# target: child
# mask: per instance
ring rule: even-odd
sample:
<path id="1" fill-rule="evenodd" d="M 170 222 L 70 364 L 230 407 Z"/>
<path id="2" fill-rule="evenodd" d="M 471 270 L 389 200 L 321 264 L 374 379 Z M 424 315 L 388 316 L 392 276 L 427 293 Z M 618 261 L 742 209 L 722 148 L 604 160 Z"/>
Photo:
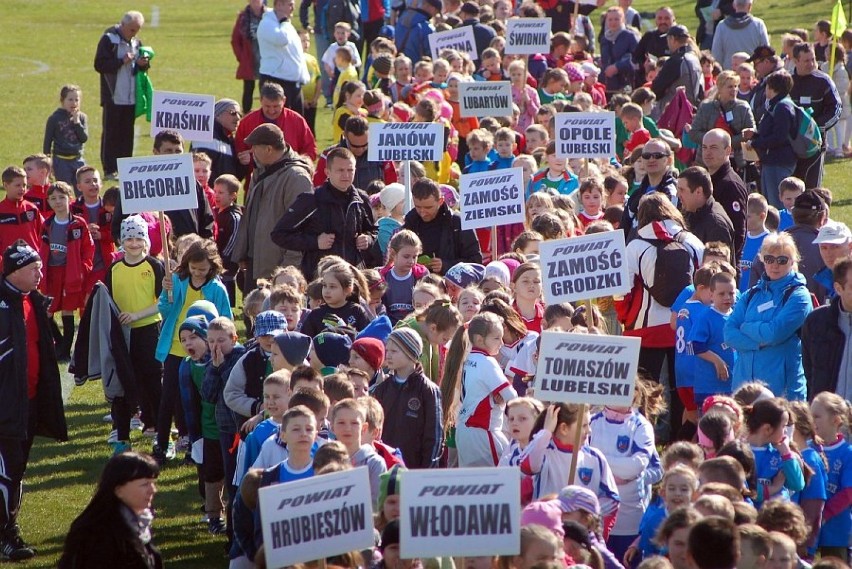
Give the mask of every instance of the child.
<path id="1" fill-rule="evenodd" d="M 736 352 L 726 344 L 724 338 L 724 327 L 733 305 L 736 295 L 736 285 L 734 276 L 724 272 L 719 272 L 710 279 L 711 308 L 693 320 L 693 325 L 686 339 L 697 358 L 694 362 L 694 391 L 695 405 L 700 406 L 709 395 L 720 393 L 729 395 L 732 391 L 730 377 L 736 358 Z"/>
<path id="2" fill-rule="evenodd" d="M 261 487 L 304 479 L 314 476 L 312 456 L 315 451 L 315 443 L 317 436 L 317 421 L 315 415 L 306 406 L 298 405 L 287 410 L 282 416 L 279 436 L 289 452 L 287 458 L 275 466 L 263 472 Z"/>
<path id="3" fill-rule="evenodd" d="M 280 370 L 268 375 L 263 382 L 263 407 L 268 418 L 258 424 L 245 438 L 242 458 L 243 472 L 247 472 L 254 466 L 264 442 L 271 437 L 277 434 L 280 428 L 283 415 L 288 410 L 290 371 Z"/>
<path id="4" fill-rule="evenodd" d="M 412 74 L 412 61 L 406 56 L 400 53 L 393 61 L 393 68 L 395 80 L 390 89 L 391 96 L 394 103 L 402 102 L 406 102 L 407 96 L 411 86 Z"/>
<path id="5" fill-rule="evenodd" d="M 778 231 L 783 231 L 795 224 L 792 215 L 792 211 L 796 198 L 805 191 L 805 186 L 803 181 L 793 176 L 789 176 L 781 181 L 778 189 L 779 203 L 773 205 L 779 208 L 780 219 Z"/>
<path id="6" fill-rule="evenodd" d="M 350 24 L 345 22 L 337 22 L 334 26 L 334 30 L 333 34 L 335 42 L 327 48 L 321 57 L 321 61 L 329 77 L 336 77 L 336 72 L 342 71 L 336 60 L 337 53 L 345 49 L 351 54 L 351 62 L 355 69 L 362 66 L 359 51 L 355 44 L 349 40 L 352 33 L 352 29 Z M 357 71 L 355 78 L 357 80 Z"/>
<path id="7" fill-rule="evenodd" d="M 83 166 L 76 172 L 76 189 L 80 196 L 71 206 L 71 213 L 82 218 L 87 221 L 89 233 L 95 244 L 92 268 L 83 286 L 84 291 L 88 296 L 96 283 L 104 280 L 108 269 L 112 262 L 115 249 L 112 232 L 112 214 L 105 200 L 101 200 L 100 196 L 101 184 L 100 173 L 93 166 Z"/>
<path id="8" fill-rule="evenodd" d="M 273 336 L 273 341 L 270 352 L 270 361 L 274 372 L 281 370 L 290 372 L 298 366 L 305 364 L 307 358 L 310 352 L 311 342 L 311 338 L 298 332 L 284 331 Z"/>
<path id="9" fill-rule="evenodd" d="M 269 298 L 269 308 L 285 316 L 287 323 L 287 331 L 295 332 L 299 332 L 304 318 L 308 312 L 304 307 L 304 296 L 296 289 L 289 285 L 285 284 L 276 286 L 273 288 Z"/>
<path id="10" fill-rule="evenodd" d="M 791 501 L 801 507 L 810 530 L 810 534 L 806 544 L 808 557 L 812 558 L 816 553 L 817 542 L 822 521 L 822 514 L 827 496 L 827 467 L 822 448 L 814 448 L 817 443 L 816 427 L 808 405 L 805 401 L 795 401 L 789 403 L 788 408 L 793 424 L 792 439 L 800 453 L 804 463 L 803 468 L 806 480 L 805 488 L 801 492 L 795 493 L 791 496 Z"/>
<path id="11" fill-rule="evenodd" d="M 771 551 L 771 545 L 769 532 L 760 526 L 753 523 L 738 525 L 740 537 L 740 555 L 737 565 L 737 569 L 763 569 Z"/>
<path id="12" fill-rule="evenodd" d="M 437 89 L 443 90 L 447 88 L 447 82 L 451 69 L 449 62 L 445 59 L 438 58 L 433 63 L 433 75 L 431 83 L 431 86 Z"/>
<path id="13" fill-rule="evenodd" d="M 622 106 L 620 113 L 620 118 L 629 136 L 624 144 L 625 153 L 629 154 L 637 147 L 644 144 L 650 140 L 651 136 L 650 132 L 643 126 L 643 118 L 644 114 L 641 107 L 635 103 L 630 102 Z"/>
<path id="14" fill-rule="evenodd" d="M 392 183 L 385 186 L 379 193 L 379 199 L 387 215 L 377 219 L 378 234 L 377 241 L 384 259 L 388 253 L 388 244 L 394 235 L 402 226 L 404 222 L 405 194 L 405 189 L 403 185 L 399 183 Z"/>
<path id="15" fill-rule="evenodd" d="M 337 141 L 341 138 L 347 119 L 352 116 L 367 117 L 367 111 L 363 108 L 363 101 L 366 90 L 364 84 L 357 80 L 357 75 L 349 79 L 343 78 L 355 73 L 354 68 L 350 63 L 343 61 L 349 57 L 348 50 L 340 50 L 337 58 L 341 64 L 346 66 L 346 71 L 341 72 L 339 80 L 334 92 L 335 108 L 332 120 L 332 132 L 333 140 Z"/>
<path id="16" fill-rule="evenodd" d="M 737 99 L 745 101 L 750 103 L 754 93 L 754 89 L 757 83 L 755 76 L 755 70 L 752 64 L 748 62 L 743 62 L 735 68 L 740 78 L 740 82 L 737 93 Z"/>
<path id="17" fill-rule="evenodd" d="M 492 162 L 490 169 L 497 170 L 509 168 L 513 167 L 515 159 L 516 139 L 516 133 L 510 128 L 506 127 L 502 127 L 493 135 L 494 146 L 497 156 Z"/>
<path id="18" fill-rule="evenodd" d="M 514 297 L 512 308 L 521 318 L 528 331 L 540 333 L 544 314 L 544 306 L 541 300 L 542 291 L 541 268 L 537 263 L 525 263 L 517 267 L 512 276 L 512 290 Z"/>
<path id="19" fill-rule="evenodd" d="M 417 235 L 409 230 L 402 230 L 392 237 L 389 244 L 390 258 L 390 264 L 383 268 L 380 272 L 387 284 L 387 289 L 382 297 L 382 302 L 393 325 L 409 315 L 414 311 L 413 300 L 413 289 L 418 280 L 428 273 L 428 268 L 416 262 L 422 251 L 422 245 Z"/>
<path id="20" fill-rule="evenodd" d="M 312 310 L 303 323 L 301 332 L 312 337 L 316 335 L 325 329 L 324 320 L 331 316 L 339 318 L 348 326 L 360 331 L 370 322 L 365 309 L 357 301 L 368 291 L 361 291 L 362 286 L 356 276 L 355 270 L 350 264 L 340 263 L 328 267 L 322 274 L 322 297 L 325 304 Z"/>
<path id="21" fill-rule="evenodd" d="M 464 174 L 489 171 L 491 168 L 492 162 L 489 157 L 494 141 L 493 135 L 485 129 L 479 128 L 472 131 L 467 135 L 466 140 L 469 151 L 465 160 L 466 164 L 463 170 Z"/>
<path id="22" fill-rule="evenodd" d="M 417 332 L 424 347 L 421 352 L 420 361 L 423 367 L 423 372 L 428 378 L 433 379 L 438 383 L 442 381 L 446 351 L 445 347 L 463 321 L 458 309 L 447 298 L 438 298 L 425 308 L 416 312 L 399 323 L 398 328 L 403 326 L 411 328 Z"/>
<path id="23" fill-rule="evenodd" d="M 399 327 L 389 335 L 385 351 L 385 364 L 391 373 L 388 379 L 376 386 L 371 395 L 382 405 L 385 415 L 384 434 L 386 443 L 400 450 L 405 464 L 412 468 L 436 468 L 442 453 L 444 439 L 441 415 L 441 398 L 438 386 L 425 376 L 420 361 L 423 350 L 423 341 L 416 331 L 407 327 Z"/>
<path id="24" fill-rule="evenodd" d="M 239 272 L 239 264 L 231 258 L 236 238 L 243 213 L 242 207 L 236 204 L 240 183 L 238 179 L 230 174 L 222 174 L 215 180 L 213 190 L 216 233 L 215 241 L 222 260 L 224 272 L 220 276 L 228 294 L 232 308 L 236 305 L 236 278 Z"/>
<path id="25" fill-rule="evenodd" d="M 405 467 L 401 451 L 381 441 L 384 422 L 384 409 L 376 399 L 366 395 L 356 398 L 364 410 L 367 429 L 361 442 L 372 445 L 374 450 L 383 460 L 388 471 L 397 467 Z M 381 506 L 383 483 L 381 483 L 379 497 L 379 508 Z M 386 475 L 382 474 L 381 481 L 386 480 Z"/>
<path id="26" fill-rule="evenodd" d="M 543 404 L 539 401 L 530 397 L 519 397 L 507 403 L 506 410 L 508 431 L 512 438 L 500 458 L 498 466 L 520 466 L 521 456 L 531 439 L 532 429 L 536 420 L 543 410 Z M 521 491 L 522 506 L 532 501 L 533 487 L 533 477 L 522 474 Z"/>
<path id="27" fill-rule="evenodd" d="M 769 233 L 766 224 L 768 204 L 764 196 L 758 193 L 753 193 L 748 196 L 747 205 L 747 215 L 746 222 L 747 234 L 739 262 L 740 277 L 739 292 L 744 293 L 749 289 L 750 273 L 753 263 L 757 257 L 764 239 Z"/>
<path id="28" fill-rule="evenodd" d="M 533 231 L 527 230 L 518 235 L 513 242 L 511 247 L 513 251 L 526 257 L 539 254 L 539 246 L 543 239 L 541 235 Z M 533 196 L 531 196 L 528 203 L 532 200 Z M 539 196 L 543 194 L 535 194 Z"/>
<path id="29" fill-rule="evenodd" d="M 367 307 L 368 317 L 373 318 L 371 325 L 381 316 L 386 316 L 386 311 L 385 307 L 382 303 L 382 298 L 387 290 L 388 286 L 386 282 L 378 270 L 374 269 L 366 269 L 361 271 L 367 284 L 370 296 L 369 303 Z"/>
<path id="30" fill-rule="evenodd" d="M 10 223 L 0 224 L 0 250 L 4 251 L 11 245 L 20 239 L 38 252 L 41 248 L 41 240 L 43 229 L 43 217 L 36 205 L 24 199 L 27 189 L 27 174 L 21 167 L 11 166 L 5 169 L 0 177 L 6 196 L 0 203 L 0 215 Z"/>
<path id="31" fill-rule="evenodd" d="M 457 307 L 461 315 L 464 322 L 468 323 L 472 318 L 478 314 L 484 298 L 484 294 L 478 289 L 474 287 L 467 287 L 459 294 L 457 302 Z"/>
<path id="32" fill-rule="evenodd" d="M 75 329 L 74 314 L 76 310 L 83 310 L 87 293 L 83 288 L 91 268 L 94 251 L 94 244 L 88 230 L 84 218 L 70 215 L 69 206 L 74 194 L 71 186 L 64 182 L 58 182 L 50 185 L 47 191 L 48 202 L 54 214 L 45 221 L 43 231 L 44 249 L 49 249 L 49 253 L 42 256 L 46 261 L 44 286 L 47 295 L 54 299 L 47 311 L 52 323 L 54 313 L 61 310 L 63 330 L 61 335 L 54 332 L 58 358 L 60 362 L 70 360 L 71 351 Z"/>
<path id="33" fill-rule="evenodd" d="M 540 191 L 556 194 L 568 195 L 578 189 L 579 185 L 579 180 L 577 176 L 566 167 L 566 159 L 557 157 L 555 141 L 551 141 L 547 144 L 546 151 L 546 160 L 547 166 L 539 170 L 533 177 L 531 181 L 529 190 L 531 194 Z"/>
<path id="34" fill-rule="evenodd" d="M 503 81 L 509 79 L 502 67 L 500 53 L 497 49 L 490 47 L 483 50 L 481 57 L 481 67 L 473 76 L 474 80 L 479 81 Z"/>
<path id="35" fill-rule="evenodd" d="M 299 29 L 299 34 L 301 41 L 302 49 L 309 75 L 308 82 L 302 86 L 302 94 L 304 110 L 304 117 L 308 125 L 312 132 L 316 133 L 315 126 L 316 115 L 319 97 L 322 90 L 322 81 L 319 63 L 315 55 L 311 54 L 310 44 L 311 36 L 314 32 L 312 28 Z"/>
<path id="36" fill-rule="evenodd" d="M 44 217 L 48 216 L 52 212 L 47 202 L 47 190 L 50 184 L 50 177 L 52 165 L 51 159 L 45 154 L 35 154 L 29 156 L 24 159 L 23 164 L 27 179 L 27 190 L 24 199 L 30 202 L 37 207 Z"/>
<path id="37" fill-rule="evenodd" d="M 466 79 L 460 73 L 451 73 L 448 78 L 448 84 L 445 93 L 445 97 L 453 112 L 451 120 L 451 124 L 456 131 L 458 136 L 458 157 L 457 161 L 460 167 L 464 167 L 469 150 L 466 139 L 469 134 L 474 130 L 479 128 L 479 120 L 475 117 L 461 117 L 459 98 L 459 84 Z"/>
<path id="38" fill-rule="evenodd" d="M 561 67 L 548 69 L 541 78 L 538 91 L 539 99 L 542 105 L 549 104 L 559 100 L 568 100 L 564 92 L 568 81 L 568 75 Z"/>
<path id="39" fill-rule="evenodd" d="M 532 153 L 539 149 L 544 150 L 549 142 L 549 134 L 546 128 L 539 124 L 532 124 L 525 129 L 524 134 L 526 141 L 526 147 L 525 152 Z"/>
<path id="40" fill-rule="evenodd" d="M 347 363 L 351 347 L 352 341 L 348 335 L 328 331 L 324 331 L 313 337 L 311 344 L 311 351 L 309 357 L 311 367 L 317 371 L 323 376 L 327 376 L 336 372 L 338 366 L 343 365 Z"/>
<path id="41" fill-rule="evenodd" d="M 604 213 L 604 190 L 598 178 L 591 177 L 583 181 L 580 185 L 579 192 L 582 209 L 577 215 L 584 230 L 593 222 L 603 219 Z"/>
<path id="42" fill-rule="evenodd" d="M 371 444 L 361 442 L 368 428 L 363 407 L 354 399 L 344 399 L 336 403 L 331 413 L 331 422 L 332 432 L 337 440 L 344 444 L 353 467 L 366 466 L 369 472 L 371 495 L 375 505 L 379 497 L 380 477 L 387 469 L 384 461 L 376 452 Z"/>
<path id="43" fill-rule="evenodd" d="M 195 180 L 202 188 L 212 210 L 217 211 L 217 204 L 214 190 L 209 185 L 212 169 L 212 160 L 205 152 L 192 152 L 193 165 Z"/>
<path id="44" fill-rule="evenodd" d="M 384 379 L 381 369 L 385 354 L 385 347 L 383 342 L 375 338 L 366 337 L 362 337 L 355 340 L 352 345 L 348 363 L 349 367 L 365 372 L 369 378 L 369 386 L 373 387 L 379 383 Z"/>
<path id="45" fill-rule="evenodd" d="M 88 116 L 80 110 L 82 95 L 80 86 L 69 84 L 62 87 L 60 93 L 60 107 L 55 110 L 47 120 L 42 153 L 51 156 L 55 180 L 61 181 L 73 186 L 76 181 L 76 171 L 85 165 L 83 158 L 83 148 L 88 139 Z"/>

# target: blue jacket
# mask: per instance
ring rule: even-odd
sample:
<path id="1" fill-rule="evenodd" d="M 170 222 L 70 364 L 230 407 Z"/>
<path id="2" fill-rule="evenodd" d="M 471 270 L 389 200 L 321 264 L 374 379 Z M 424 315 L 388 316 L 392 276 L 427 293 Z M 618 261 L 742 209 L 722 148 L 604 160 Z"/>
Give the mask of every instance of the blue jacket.
<path id="1" fill-rule="evenodd" d="M 604 34 L 600 35 L 601 53 L 601 71 L 599 79 L 605 86 L 607 92 L 616 91 L 621 91 L 627 86 L 632 85 L 635 72 L 632 60 L 632 55 L 638 44 L 637 34 L 629 29 L 625 29 L 612 41 L 608 40 Z M 610 65 L 616 65 L 618 73 L 612 77 L 606 77 L 605 70 Z"/>
<path id="2" fill-rule="evenodd" d="M 182 359 L 179 368 L 179 383 L 180 395 L 184 412 L 189 437 L 192 442 L 202 438 L 202 427 L 201 423 L 202 409 L 202 403 L 201 394 L 194 384 L 191 375 L 191 365 L 189 357 Z M 209 352 L 204 356 L 203 363 L 209 364 L 210 356 Z"/>
<path id="3" fill-rule="evenodd" d="M 155 356 L 159 362 L 164 362 L 170 351 L 174 335 L 181 323 L 177 321 L 184 303 L 190 278 L 180 279 L 176 273 L 172 273 L 173 291 L 173 299 L 170 303 L 168 293 L 164 288 L 160 296 L 158 305 L 159 311 L 164 320 L 157 346 Z M 233 316 L 227 291 L 220 279 L 217 277 L 207 282 L 201 289 L 203 297 L 214 304 L 220 316 L 225 316 L 232 320 Z"/>
<path id="4" fill-rule="evenodd" d="M 795 126 L 795 112 L 792 101 L 788 98 L 779 95 L 768 101 L 767 109 L 759 123 L 756 135 L 752 140 L 752 146 L 757 152 L 763 164 L 775 166 L 795 166 L 797 159 L 791 143 L 791 135 Z"/>
<path id="5" fill-rule="evenodd" d="M 802 346 L 798 332 L 813 307 L 804 276 L 796 271 L 773 282 L 763 275 L 756 285 L 739 298 L 724 328 L 725 342 L 739 353 L 733 370 L 732 389 L 735 390 L 744 383 L 756 380 L 764 381 L 777 397 L 785 397 L 790 400 L 805 400 L 807 391 L 802 361 Z"/>
<path id="6" fill-rule="evenodd" d="M 397 50 L 410 58 L 413 64 L 420 60 L 425 56 L 432 57 L 428 37 L 434 30 L 429 17 L 424 11 L 413 8 L 407 8 L 399 18 L 396 24 L 394 34 Z"/>

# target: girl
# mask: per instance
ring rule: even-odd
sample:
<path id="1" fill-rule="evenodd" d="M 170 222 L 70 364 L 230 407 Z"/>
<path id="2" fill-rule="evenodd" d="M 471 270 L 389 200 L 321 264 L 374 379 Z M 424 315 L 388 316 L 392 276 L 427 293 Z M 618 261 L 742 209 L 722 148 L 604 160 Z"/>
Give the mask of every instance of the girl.
<path id="1" fill-rule="evenodd" d="M 658 547 L 667 551 L 667 555 L 674 569 L 690 569 L 695 566 L 687 557 L 687 541 L 690 530 L 703 516 L 691 507 L 683 507 L 672 512 L 661 525 L 655 537 L 655 541 Z"/>
<path id="2" fill-rule="evenodd" d="M 433 303 L 435 300 L 442 299 L 446 300 L 447 298 L 436 285 L 423 281 L 414 286 L 412 297 L 415 311 L 421 311 Z"/>
<path id="3" fill-rule="evenodd" d="M 159 461 L 165 460 L 170 438 L 172 416 L 181 437 L 187 434 L 184 414 L 180 400 L 178 377 L 179 367 L 185 355 L 185 350 L 181 344 L 178 329 L 187 316 L 187 310 L 195 301 L 204 300 L 212 302 L 220 316 L 233 317 L 227 290 L 218 276 L 224 269 L 214 241 L 206 239 L 193 242 L 185 251 L 175 272 L 168 278 L 164 278 L 158 308 L 164 321 L 156 349 L 156 359 L 163 363 L 163 382 L 158 417 L 156 444 L 151 454 Z"/>
<path id="4" fill-rule="evenodd" d="M 461 315 L 456 307 L 447 299 L 437 299 L 424 309 L 418 311 L 401 321 L 396 327 L 409 327 L 417 331 L 423 341 L 424 348 L 420 361 L 423 366 L 423 373 L 430 379 L 440 385 L 444 372 L 444 358 L 447 352 L 445 347 L 463 323 Z"/>
<path id="5" fill-rule="evenodd" d="M 289 285 L 296 289 L 300 294 L 305 295 L 307 288 L 307 282 L 301 271 L 296 267 L 291 265 L 286 267 L 277 267 L 273 272 L 270 278 L 271 284 L 271 288 L 284 284 Z"/>
<path id="6" fill-rule="evenodd" d="M 529 443 L 533 426 L 536 420 L 543 410 L 543 404 L 538 400 L 528 397 L 520 397 L 509 402 L 506 407 L 507 423 L 512 438 L 508 446 L 504 451 L 497 466 L 520 466 L 520 456 Z M 521 474 L 521 501 L 523 506 L 531 502 L 533 493 L 533 480 L 531 476 Z"/>
<path id="7" fill-rule="evenodd" d="M 495 466 L 508 443 L 503 430 L 503 412 L 506 402 L 517 397 L 517 393 L 507 380 L 495 358 L 503 345 L 503 327 L 499 317 L 494 314 L 480 314 L 472 319 L 466 329 L 460 327 L 454 336 L 447 355 L 446 368 L 446 380 L 442 384 L 444 424 L 455 423 L 456 429 L 455 438 L 460 466 Z"/>
<path id="8" fill-rule="evenodd" d="M 496 314 L 501 320 L 503 327 L 503 344 L 497 359 L 498 363 L 504 371 L 505 375 L 513 380 L 513 386 L 520 395 L 524 395 L 528 384 L 523 380 L 525 374 L 518 370 L 513 369 L 512 365 L 521 350 L 531 342 L 535 342 L 539 336 L 538 332 L 529 332 L 518 314 L 502 299 L 494 297 L 488 299 L 483 303 L 482 312 Z"/>
<path id="9" fill-rule="evenodd" d="M 479 313 L 484 297 L 483 292 L 475 287 L 469 286 L 460 293 L 457 302 L 457 307 L 462 317 L 464 323 L 468 323 L 475 316 Z"/>
<path id="10" fill-rule="evenodd" d="M 341 320 L 348 326 L 360 331 L 370 322 L 367 312 L 359 302 L 368 291 L 361 289 L 362 285 L 356 275 L 356 269 L 346 263 L 339 263 L 327 267 L 322 273 L 322 296 L 325 303 L 317 308 L 313 309 L 304 321 L 301 332 L 313 338 L 327 327 L 324 322 L 330 316 Z"/>
<path id="11" fill-rule="evenodd" d="M 64 85 L 60 92 L 60 105 L 47 120 L 42 153 L 51 156 L 53 172 L 56 180 L 67 183 L 72 187 L 76 186 L 76 171 L 85 165 L 83 158 L 83 148 L 88 139 L 88 116 L 80 110 L 82 94 L 80 86 L 75 85 Z"/>
<path id="12" fill-rule="evenodd" d="M 520 534 L 521 538 L 520 554 L 513 557 L 501 557 L 501 568 L 506 569 L 531 569 L 535 566 L 562 566 L 564 557 L 563 546 L 556 534 L 541 525 L 531 524 L 521 528 Z"/>
<path id="13" fill-rule="evenodd" d="M 413 300 L 413 291 L 415 283 L 428 273 L 428 268 L 416 262 L 422 251 L 422 244 L 418 236 L 412 230 L 401 230 L 390 239 L 389 246 L 390 255 L 388 264 L 379 271 L 384 278 L 387 288 L 382 298 L 382 302 L 391 321 L 394 325 L 414 311 Z"/>
<path id="14" fill-rule="evenodd" d="M 718 412 L 727 416 L 731 422 L 731 429 L 736 436 L 741 432 L 743 424 L 743 411 L 741 406 L 734 398 L 724 395 L 714 395 L 707 398 L 702 405 L 701 414 L 704 415 L 714 412 Z M 773 395 L 767 390 L 770 399 Z"/>
<path id="15" fill-rule="evenodd" d="M 524 133 L 527 127 L 535 123 L 536 114 L 540 106 L 539 98 L 536 89 L 527 84 L 527 73 L 525 61 L 517 60 L 509 64 L 508 71 L 509 77 L 511 84 L 513 102 L 518 106 L 520 113 L 516 130 L 520 133 Z"/>
<path id="16" fill-rule="evenodd" d="M 388 288 L 387 283 L 378 270 L 374 269 L 364 269 L 362 273 L 366 281 L 370 296 L 368 309 L 369 317 L 374 318 L 386 314 L 386 309 L 382 303 L 382 299 Z"/>
<path id="17" fill-rule="evenodd" d="M 624 569 L 619 561 L 608 548 L 602 537 L 601 511 L 599 502 L 594 492 L 585 487 L 578 485 L 570 485 L 565 487 L 560 491 L 557 499 L 562 511 L 562 523 L 577 522 L 585 529 L 589 543 L 599 555 L 606 569 Z"/>
<path id="18" fill-rule="evenodd" d="M 597 178 L 591 177 L 583 181 L 580 186 L 579 191 L 582 209 L 578 215 L 580 223 L 584 229 L 589 226 L 592 222 L 602 219 L 607 205 L 604 196 L 605 192 L 603 186 Z"/>
<path id="19" fill-rule="evenodd" d="M 526 202 L 526 221 L 525 225 L 527 229 L 531 229 L 533 220 L 543 213 L 555 210 L 552 198 L 549 193 L 541 192 L 535 192 L 530 195 Z"/>
<path id="20" fill-rule="evenodd" d="M 367 117 L 367 111 L 363 108 L 363 101 L 366 88 L 362 82 L 358 81 L 349 81 L 342 86 L 340 92 L 336 105 L 332 120 L 333 134 L 333 140 L 339 140 L 343 133 L 343 127 L 350 116 L 356 116 Z"/>
<path id="21" fill-rule="evenodd" d="M 817 439 L 815 423 L 808 406 L 804 401 L 790 402 L 788 406 L 792 421 L 792 439 L 800 453 L 805 464 L 806 484 L 805 488 L 791 497 L 791 501 L 799 505 L 805 515 L 810 531 L 810 535 L 807 542 L 808 557 L 812 558 L 816 552 L 817 537 L 819 536 L 823 510 L 827 496 L 827 461 L 825 456 L 813 446 Z"/>
<path id="22" fill-rule="evenodd" d="M 524 263 L 517 268 L 512 276 L 512 289 L 514 296 L 512 307 L 521 318 L 527 330 L 540 334 L 544 315 L 544 306 L 541 300 L 542 291 L 541 270 L 540 265 L 536 263 Z"/>
<path id="23" fill-rule="evenodd" d="M 721 447 L 735 438 L 732 422 L 727 415 L 721 412 L 713 412 L 703 415 L 699 421 L 697 431 L 698 443 L 704 451 L 705 459 L 710 459 L 715 457 Z"/>

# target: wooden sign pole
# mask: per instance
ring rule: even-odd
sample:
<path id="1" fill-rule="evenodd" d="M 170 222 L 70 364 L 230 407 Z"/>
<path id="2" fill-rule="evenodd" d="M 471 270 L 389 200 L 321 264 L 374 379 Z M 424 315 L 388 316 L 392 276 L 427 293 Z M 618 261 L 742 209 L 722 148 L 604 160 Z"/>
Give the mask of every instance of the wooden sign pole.
<path id="1" fill-rule="evenodd" d="M 162 251 L 165 269 L 165 275 L 167 279 L 171 280 L 171 270 L 169 257 L 168 238 L 165 215 L 163 211 L 158 211 L 162 247 Z M 169 301 L 173 302 L 173 291 L 169 290 L 168 295 Z"/>
<path id="2" fill-rule="evenodd" d="M 576 435 L 573 444 L 572 456 L 571 461 L 568 480 L 568 485 L 574 485 L 575 477 L 578 461 L 578 457 L 582 444 L 583 427 L 587 410 L 587 405 L 582 403 L 576 426 Z"/>

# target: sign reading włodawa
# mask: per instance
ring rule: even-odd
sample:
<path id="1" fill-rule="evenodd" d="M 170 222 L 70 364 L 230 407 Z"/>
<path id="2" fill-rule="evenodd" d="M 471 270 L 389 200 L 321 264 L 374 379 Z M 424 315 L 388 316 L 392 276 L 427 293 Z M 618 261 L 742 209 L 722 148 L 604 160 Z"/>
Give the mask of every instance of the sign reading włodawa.
<path id="1" fill-rule="evenodd" d="M 641 340 L 637 337 L 563 333 L 545 331 L 542 335 L 535 381 L 535 397 L 543 401 L 554 402 L 584 403 L 592 405 L 632 406 Z"/>
<path id="2" fill-rule="evenodd" d="M 459 83 L 459 104 L 461 117 L 511 116 L 513 103 L 511 88 L 511 83 L 507 81 L 471 81 Z"/>
<path id="3" fill-rule="evenodd" d="M 370 125 L 369 136 L 368 161 L 397 161 L 406 160 L 429 161 L 440 161 L 444 150 L 444 126 L 437 123 L 374 123 Z"/>
<path id="4" fill-rule="evenodd" d="M 616 155 L 615 149 L 616 135 L 614 112 L 599 112 L 581 113 L 566 112 L 557 114 L 555 120 L 556 140 L 556 155 L 561 158 L 610 158 Z"/>
<path id="5" fill-rule="evenodd" d="M 198 208 L 197 194 L 191 153 L 166 155 L 122 158 L 117 159 L 122 210 L 126 214 L 161 211 L 171 211 Z"/>
<path id="6" fill-rule="evenodd" d="M 615 295 L 623 295 L 629 292 L 632 284 L 628 279 L 624 235 L 622 231 L 617 230 L 596 234 L 542 242 L 540 246 L 540 262 L 542 269 L 544 299 L 548 305 Z"/>
<path id="7" fill-rule="evenodd" d="M 442 50 L 447 49 L 453 49 L 460 52 L 465 53 L 474 61 L 478 60 L 479 56 L 477 50 L 472 26 L 468 25 L 446 31 L 429 33 L 429 42 L 432 54 L 433 60 L 438 59 Z"/>
<path id="8" fill-rule="evenodd" d="M 192 141 L 213 141 L 213 135 L 215 116 L 215 97 L 211 95 L 205 95 L 160 91 L 154 91 L 152 105 L 151 137 L 164 130 L 174 130 L 180 133 L 184 139 Z"/>
<path id="9" fill-rule="evenodd" d="M 462 229 L 474 229 L 514 223 L 524 223 L 524 210 L 523 173 L 522 167 L 501 170 L 461 175 L 460 186 Z"/>
<path id="10" fill-rule="evenodd" d="M 552 18 L 510 18 L 507 22 L 505 53 L 513 55 L 523 55 L 548 53 L 550 49 L 552 22 Z"/>
<path id="11" fill-rule="evenodd" d="M 400 492 L 401 515 L 400 520 L 400 552 L 403 559 L 443 556 L 472 556 L 517 555 L 520 550 L 520 474 L 517 469 L 504 467 L 496 468 L 469 468 L 436 470 L 410 470 L 405 473 Z"/>
<path id="12" fill-rule="evenodd" d="M 366 466 L 354 469 L 261 488 L 259 492 L 259 499 L 266 563 L 269 568 L 279 568 L 373 547 L 372 501 L 368 474 Z"/>

